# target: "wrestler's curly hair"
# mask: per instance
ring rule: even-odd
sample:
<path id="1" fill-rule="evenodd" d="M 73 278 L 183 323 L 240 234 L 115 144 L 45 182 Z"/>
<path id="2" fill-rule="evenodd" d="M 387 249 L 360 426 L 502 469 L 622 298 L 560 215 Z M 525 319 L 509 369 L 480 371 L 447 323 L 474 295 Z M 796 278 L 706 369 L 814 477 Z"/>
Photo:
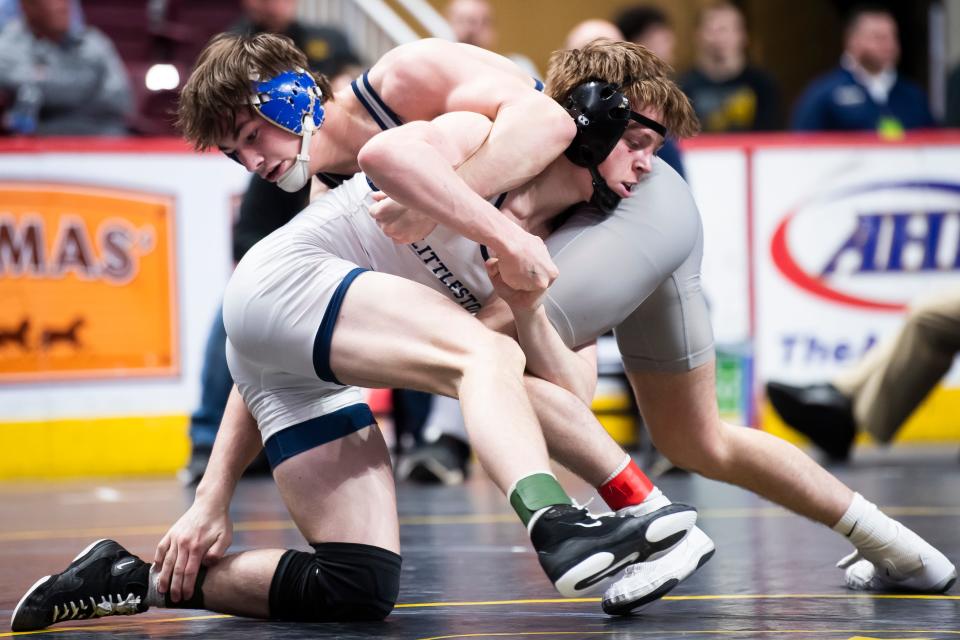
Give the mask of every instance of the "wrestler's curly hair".
<path id="1" fill-rule="evenodd" d="M 232 132 L 237 114 L 243 109 L 249 109 L 253 78 L 266 79 L 295 68 L 309 69 L 307 58 L 289 38 L 281 35 L 263 33 L 254 35 L 220 34 L 213 37 L 201 53 L 190 77 L 182 89 L 178 104 L 176 125 L 180 132 L 199 151 L 213 146 Z M 326 76 L 308 71 L 314 78 L 320 90 L 323 102 L 332 99 L 332 89 Z"/>
<path id="2" fill-rule="evenodd" d="M 596 80 L 617 84 L 629 99 L 635 111 L 653 106 L 661 110 L 663 122 L 672 137 L 684 138 L 696 135 L 700 129 L 699 123 L 690 101 L 671 78 L 672 68 L 646 48 L 634 43 L 604 39 L 598 39 L 579 49 L 555 51 L 551 56 L 547 73 L 545 92 L 563 105 L 574 88 L 586 82 Z"/>

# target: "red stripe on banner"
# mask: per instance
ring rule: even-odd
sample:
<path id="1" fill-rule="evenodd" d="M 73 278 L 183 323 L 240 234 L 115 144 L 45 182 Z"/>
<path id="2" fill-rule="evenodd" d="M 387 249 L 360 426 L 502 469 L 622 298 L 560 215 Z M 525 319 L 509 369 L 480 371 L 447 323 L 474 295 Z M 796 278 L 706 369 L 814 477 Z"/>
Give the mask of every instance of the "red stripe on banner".
<path id="1" fill-rule="evenodd" d="M 169 137 L 148 138 L 98 137 L 14 137 L 0 139 L 0 153 L 50 153 L 65 152 L 88 153 L 194 153 L 192 148 L 184 139 Z"/>
<path id="2" fill-rule="evenodd" d="M 868 309 L 886 311 L 901 311 L 906 307 L 902 304 L 877 302 L 841 293 L 826 286 L 823 282 L 807 273 L 798 265 L 789 252 L 786 239 L 788 224 L 797 212 L 793 211 L 787 214 L 779 224 L 773 236 L 771 244 L 771 255 L 774 263 L 777 267 L 788 279 L 801 288 L 813 294 L 831 301 Z"/>
<path id="3" fill-rule="evenodd" d="M 746 203 L 747 266 L 748 272 L 748 333 L 751 341 L 756 339 L 756 278 L 754 246 L 755 232 L 755 208 L 753 184 L 753 149 L 745 149 Z"/>
<path id="4" fill-rule="evenodd" d="M 684 150 L 722 148 L 775 148 L 782 147 L 801 148 L 805 147 L 864 146 L 880 148 L 941 145 L 960 145 L 960 129 L 943 129 L 939 130 L 915 131 L 907 132 L 902 138 L 895 140 L 886 140 L 881 138 L 874 132 L 814 133 L 754 133 L 732 134 L 702 134 L 694 138 L 681 141 L 680 147 Z"/>

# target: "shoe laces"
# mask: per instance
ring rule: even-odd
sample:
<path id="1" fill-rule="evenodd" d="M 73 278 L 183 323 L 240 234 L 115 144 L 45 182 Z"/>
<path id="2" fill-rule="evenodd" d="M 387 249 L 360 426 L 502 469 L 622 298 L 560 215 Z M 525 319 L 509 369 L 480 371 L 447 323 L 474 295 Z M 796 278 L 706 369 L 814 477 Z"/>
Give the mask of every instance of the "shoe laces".
<path id="1" fill-rule="evenodd" d="M 120 594 L 115 594 L 116 602 L 114 602 L 114 594 L 100 595 L 101 601 L 97 602 L 94 596 L 88 597 L 54 606 L 53 623 L 68 620 L 86 619 L 117 615 L 132 615 L 138 613 L 137 609 L 142 598 L 130 592 L 125 598 Z"/>
<path id="2" fill-rule="evenodd" d="M 590 497 L 582 506 L 576 499 L 572 499 L 572 506 L 577 509 L 584 511 L 588 516 L 595 519 L 615 515 L 614 512 L 610 511 L 595 513 L 591 512 L 589 509 L 590 504 L 595 500 L 595 497 Z"/>
<path id="3" fill-rule="evenodd" d="M 836 563 L 836 567 L 842 569 L 846 569 L 854 564 L 863 558 L 859 550 L 855 550 L 849 554 Z"/>

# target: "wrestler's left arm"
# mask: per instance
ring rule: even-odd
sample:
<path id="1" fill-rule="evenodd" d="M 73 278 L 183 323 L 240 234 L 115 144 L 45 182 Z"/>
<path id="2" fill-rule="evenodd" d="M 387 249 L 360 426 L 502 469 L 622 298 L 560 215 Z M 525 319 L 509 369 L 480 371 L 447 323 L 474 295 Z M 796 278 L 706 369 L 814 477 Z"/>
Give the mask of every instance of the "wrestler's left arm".
<path id="1" fill-rule="evenodd" d="M 568 148 L 576 133 L 575 123 L 563 107 L 548 95 L 534 88 L 534 80 L 509 59 L 473 46 L 431 38 L 404 45 L 385 55 L 371 70 L 370 75 L 381 90 L 384 100 L 409 120 L 431 120 L 442 113 L 471 112 L 484 115 L 493 123 L 488 136 L 471 157 L 457 167 L 457 176 L 472 190 L 487 198 L 520 186 L 539 174 Z M 418 171 L 417 163 L 410 163 L 407 170 Z"/>
<path id="2" fill-rule="evenodd" d="M 505 285 L 499 275 L 496 259 L 491 259 L 486 266 L 499 300 L 490 301 L 485 307 L 500 307 L 501 313 L 487 314 L 485 323 L 489 328 L 489 322 L 498 318 L 501 325 L 505 325 L 511 315 L 516 338 L 526 356 L 526 368 L 529 373 L 565 389 L 575 395 L 587 405 L 592 401 L 596 387 L 597 375 L 596 348 L 595 341 L 572 350 L 567 347 L 551 323 L 541 302 L 543 293 L 512 290 Z"/>
<path id="3" fill-rule="evenodd" d="M 395 201 L 405 206 L 417 206 L 422 203 L 421 211 L 435 221 L 478 243 L 488 246 L 501 260 L 501 270 L 505 281 L 513 288 L 529 291 L 545 290 L 557 276 L 557 271 L 542 239 L 526 231 L 465 185 L 454 173 L 454 169 L 474 154 L 490 131 L 490 122 L 476 113 L 457 112 L 443 115 L 429 122 L 414 122 L 387 131 L 373 137 L 360 151 L 358 159 L 361 167 L 378 186 Z M 380 207 L 382 202 L 371 208 L 371 213 L 383 227 Z M 419 168 L 418 172 L 410 171 L 412 157 Z"/>

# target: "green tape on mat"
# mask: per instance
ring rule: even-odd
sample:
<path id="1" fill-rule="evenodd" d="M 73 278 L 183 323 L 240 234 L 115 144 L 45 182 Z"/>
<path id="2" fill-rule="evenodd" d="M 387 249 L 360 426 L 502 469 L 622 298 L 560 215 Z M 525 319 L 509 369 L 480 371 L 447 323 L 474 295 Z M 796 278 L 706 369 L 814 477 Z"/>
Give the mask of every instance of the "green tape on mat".
<path id="1" fill-rule="evenodd" d="M 510 503 L 524 525 L 527 525 L 535 512 L 543 508 L 560 504 L 569 505 L 573 502 L 553 475 L 545 473 L 537 473 L 521 479 L 509 497 Z"/>

